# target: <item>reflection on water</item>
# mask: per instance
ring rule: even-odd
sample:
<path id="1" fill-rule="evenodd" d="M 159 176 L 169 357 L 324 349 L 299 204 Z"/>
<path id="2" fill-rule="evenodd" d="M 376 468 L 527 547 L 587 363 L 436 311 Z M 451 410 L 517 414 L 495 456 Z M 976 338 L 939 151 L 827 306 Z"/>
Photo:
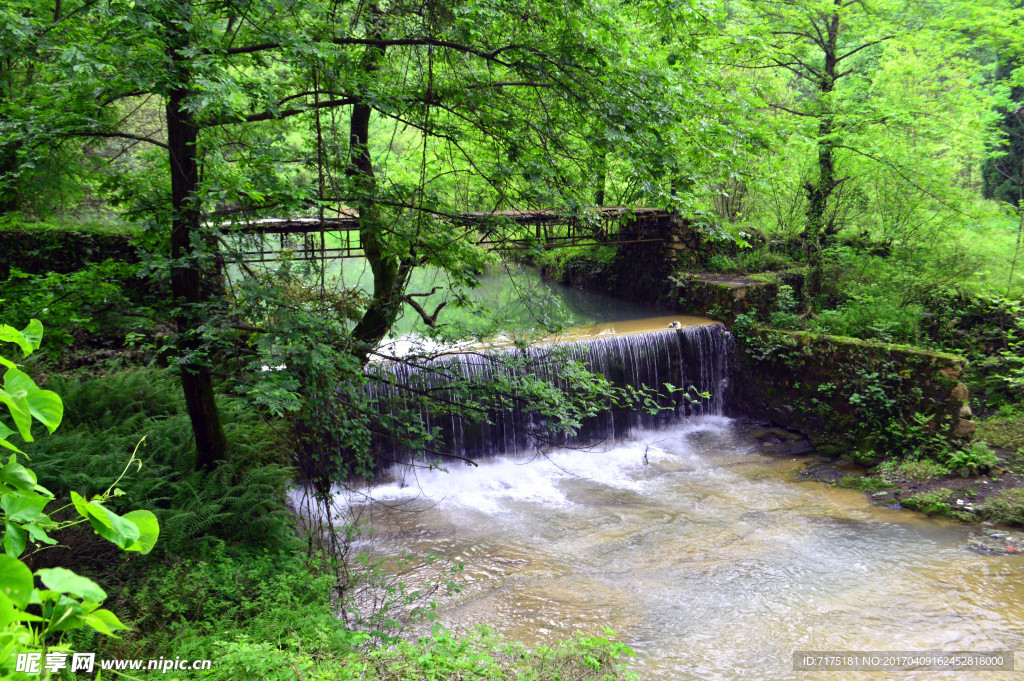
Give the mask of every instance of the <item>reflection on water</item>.
<path id="1" fill-rule="evenodd" d="M 418 294 L 437 290 L 429 296 L 415 298 L 430 313 L 441 303 L 448 302 L 439 317 L 439 321 L 450 326 L 457 337 L 491 336 L 502 330 L 544 329 L 553 326 L 585 326 L 654 317 L 661 314 L 655 307 L 627 302 L 541 279 L 536 269 L 509 264 L 493 267 L 476 279 L 478 285 L 466 291 L 467 296 L 478 308 L 458 308 L 448 274 L 433 268 L 422 268 L 415 270 L 408 287 L 408 293 Z M 328 280 L 344 286 L 372 291 L 372 273 L 364 259 L 347 259 L 328 267 Z M 393 338 L 424 332 L 427 328 L 417 313 L 407 305 L 392 331 Z"/>
<path id="2" fill-rule="evenodd" d="M 1011 650 L 1024 648 L 1024 563 L 1016 556 L 981 556 L 964 549 L 964 529 L 911 514 L 870 507 L 862 494 L 789 479 L 795 461 L 770 459 L 754 452 L 725 418 L 711 417 L 687 422 L 594 451 L 555 451 L 531 461 L 503 459 L 442 471 L 399 472 L 371 494 L 390 503 L 370 508 L 377 551 L 435 554 L 464 562 L 463 591 L 441 610 L 441 620 L 451 628 L 487 623 L 510 636 L 535 644 L 610 625 L 639 655 L 632 667 L 649 679 L 879 679 L 886 674 L 863 672 L 793 672 L 790 659 L 794 650 Z M 899 679 L 961 679 L 963 672 L 901 672 Z M 1010 672 L 971 672 L 970 679 L 1018 678 Z"/>

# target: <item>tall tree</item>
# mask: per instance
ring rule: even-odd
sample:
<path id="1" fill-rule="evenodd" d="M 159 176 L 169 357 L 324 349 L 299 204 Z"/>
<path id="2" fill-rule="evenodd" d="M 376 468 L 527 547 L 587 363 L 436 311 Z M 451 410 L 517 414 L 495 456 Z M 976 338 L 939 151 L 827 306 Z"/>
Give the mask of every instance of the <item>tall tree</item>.
<path id="1" fill-rule="evenodd" d="M 1021 66 L 1011 59 L 1004 57 L 999 60 L 995 74 L 996 83 L 1010 84 L 1004 102 L 998 107 L 1001 118 L 998 126 L 1001 145 L 996 150 L 998 155 L 987 159 L 983 168 L 983 194 L 986 198 L 1004 202 L 1014 206 L 1020 207 L 1022 187 L 1024 183 L 1024 119 L 1024 86 L 1018 82 L 1014 83 L 1015 74 Z"/>
<path id="2" fill-rule="evenodd" d="M 380 4 L 354 0 L 326 5 L 308 0 L 290 3 L 286 10 L 273 3 L 198 3 L 191 0 L 115 1 L 100 5 L 88 0 L 70 9 L 68 21 L 84 33 L 74 45 L 54 46 L 47 106 L 59 111 L 69 105 L 71 92 L 88 92 L 94 105 L 75 99 L 76 117 L 55 123 L 49 134 L 64 136 L 119 136 L 150 143 L 166 155 L 118 181 L 131 214 L 145 219 L 170 247 L 149 264 L 170 277 L 178 335 L 178 362 L 197 443 L 197 466 L 210 469 L 224 456 L 225 440 L 217 412 L 203 329 L 209 329 L 219 227 L 214 224 L 232 215 L 237 220 L 341 206 L 358 210 L 360 236 L 373 274 L 373 293 L 351 332 L 353 354 L 363 361 L 395 321 L 413 270 L 429 264 L 443 269 L 457 282 L 466 281 L 487 255 L 472 245 L 479 226 L 456 227 L 451 218 L 467 205 L 457 192 L 440 190 L 442 177 L 471 177 L 478 189 L 474 208 L 509 204 L 555 208 L 589 204 L 593 184 L 578 170 L 580 158 L 591 158 L 579 120 L 593 121 L 621 141 L 619 147 L 636 174 L 654 176 L 666 165 L 661 133 L 678 115 L 667 104 L 674 80 L 640 59 L 614 8 L 587 2 L 485 0 L 473 2 Z M 380 175 L 389 162 L 374 155 L 383 121 L 392 123 L 391 138 L 405 126 L 417 132 L 401 160 L 402 173 Z M 163 131 L 148 136 L 135 130 L 132 115 L 110 115 L 152 105 L 162 101 Z M 348 126 L 347 140 L 334 140 L 320 127 L 320 113 L 337 111 Z M 295 131 L 318 129 L 307 145 L 293 141 Z M 317 178 L 302 173 L 316 158 Z"/>
<path id="3" fill-rule="evenodd" d="M 839 228 L 831 204 L 838 188 L 850 179 L 839 166 L 838 150 L 847 146 L 851 131 L 874 119 L 881 122 L 863 101 L 852 101 L 838 90 L 845 81 L 859 81 L 863 76 L 870 51 L 895 37 L 896 29 L 889 17 L 898 9 L 881 3 L 866 3 L 859 0 L 768 0 L 750 4 L 750 10 L 757 23 L 756 30 L 765 32 L 764 40 L 768 48 L 752 66 L 784 69 L 794 77 L 795 102 L 770 102 L 773 108 L 808 120 L 814 126 L 815 166 L 804 185 L 806 200 L 806 221 L 803 236 L 808 258 L 812 264 L 811 292 L 816 294 L 819 283 L 818 255 L 827 241 Z"/>

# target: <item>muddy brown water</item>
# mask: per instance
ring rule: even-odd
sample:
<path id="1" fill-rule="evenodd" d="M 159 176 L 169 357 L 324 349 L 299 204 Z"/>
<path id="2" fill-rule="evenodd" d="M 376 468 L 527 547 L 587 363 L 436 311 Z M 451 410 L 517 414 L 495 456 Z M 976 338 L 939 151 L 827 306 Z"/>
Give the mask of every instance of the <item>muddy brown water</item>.
<path id="1" fill-rule="evenodd" d="M 550 643 L 578 632 L 599 633 L 608 626 L 638 654 L 629 666 L 646 679 L 684 680 L 787 679 L 1019 679 L 1022 672 L 912 671 L 908 672 L 793 671 L 792 656 L 796 650 L 928 651 L 1024 651 L 1024 557 L 979 555 L 966 548 L 967 528 L 901 511 L 873 508 L 863 494 L 794 479 L 798 460 L 766 458 L 724 417 L 702 417 L 588 450 L 553 451 L 530 458 L 498 457 L 475 468 L 449 464 L 448 471 L 403 469 L 368 492 L 381 503 L 368 506 L 361 495 L 339 496 L 341 505 L 361 510 L 374 529 L 365 546 L 383 555 L 405 553 L 439 556 L 440 562 L 406 576 L 414 587 L 437 576 L 437 566 L 461 562 L 461 593 L 447 598 L 439 611 L 442 623 L 458 630 L 484 623 L 527 644 Z"/>

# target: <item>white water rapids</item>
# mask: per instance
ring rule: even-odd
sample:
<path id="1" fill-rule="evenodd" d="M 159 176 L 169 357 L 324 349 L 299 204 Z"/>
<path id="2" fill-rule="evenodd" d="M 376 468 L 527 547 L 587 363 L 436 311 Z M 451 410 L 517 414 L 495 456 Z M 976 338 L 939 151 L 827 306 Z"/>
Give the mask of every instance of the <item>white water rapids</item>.
<path id="1" fill-rule="evenodd" d="M 639 654 L 630 666 L 648 680 L 783 679 L 1017 679 L 1019 672 L 801 672 L 791 669 L 795 650 L 1024 650 L 1024 561 L 1018 556 L 981 556 L 965 548 L 966 528 L 902 512 L 871 507 L 864 494 L 793 479 L 794 460 L 764 457 L 723 417 L 698 417 L 588 451 L 560 450 L 526 460 L 503 457 L 481 462 L 480 468 L 448 463 L 448 471 L 403 469 L 391 480 L 364 491 L 380 503 L 368 504 L 361 493 L 339 495 L 339 505 L 362 516 L 374 529 L 364 545 L 385 556 L 406 552 L 463 564 L 461 593 L 446 600 L 439 613 L 446 626 L 465 629 L 482 622 L 528 643 L 551 642 L 578 632 L 598 633 L 608 625 Z M 435 564 L 412 572 L 406 579 L 417 586 L 444 571 Z"/>

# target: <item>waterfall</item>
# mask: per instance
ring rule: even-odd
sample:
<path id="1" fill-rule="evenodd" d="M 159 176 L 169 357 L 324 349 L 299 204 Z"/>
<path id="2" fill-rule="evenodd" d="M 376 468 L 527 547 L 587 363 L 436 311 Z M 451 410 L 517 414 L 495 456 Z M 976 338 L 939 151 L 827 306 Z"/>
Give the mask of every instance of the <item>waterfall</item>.
<path id="1" fill-rule="evenodd" d="M 684 417 L 723 414 L 729 375 L 730 336 L 719 323 L 681 328 L 605 336 L 558 343 L 540 343 L 521 348 L 512 347 L 443 355 L 420 363 L 388 361 L 374 363 L 368 369 L 369 391 L 390 427 L 421 428 L 430 434 L 432 451 L 470 458 L 534 452 L 538 440 L 566 444 L 588 444 L 628 436 L 633 430 L 663 427 Z M 584 419 L 572 438 L 552 438 L 546 417 L 537 411 L 519 408 L 514 393 L 530 375 L 561 388 L 572 389 L 568 366 L 575 361 L 591 372 L 602 375 L 615 387 L 649 391 L 657 412 L 611 404 L 599 413 Z M 481 386 L 494 380 L 509 387 L 505 401 L 488 396 Z M 464 404 L 465 409 L 442 411 L 428 407 L 428 399 L 435 404 Z M 410 423 L 410 415 L 418 413 L 419 423 Z"/>

